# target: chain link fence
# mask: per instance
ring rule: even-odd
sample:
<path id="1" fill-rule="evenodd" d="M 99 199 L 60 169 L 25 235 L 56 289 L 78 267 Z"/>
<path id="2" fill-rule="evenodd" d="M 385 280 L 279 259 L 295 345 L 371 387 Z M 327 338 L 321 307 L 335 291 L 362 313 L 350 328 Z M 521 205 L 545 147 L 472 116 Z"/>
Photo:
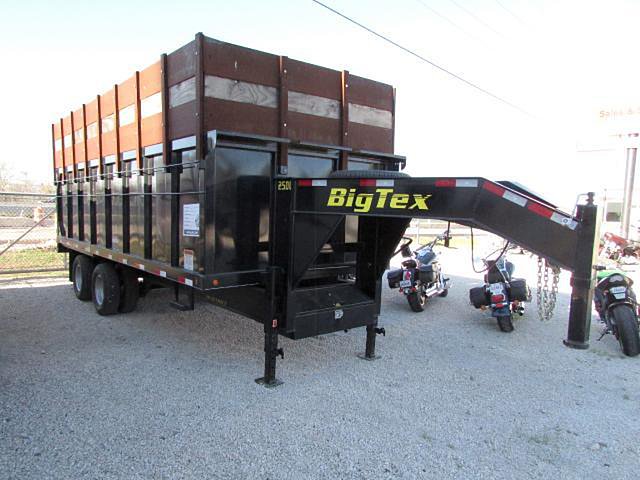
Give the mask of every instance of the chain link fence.
<path id="1" fill-rule="evenodd" d="M 0 192 L 0 279 L 10 275 L 33 274 L 43 274 L 47 272 L 60 272 L 67 269 L 67 255 L 58 253 L 56 247 L 56 199 L 55 195 L 24 193 Z"/>

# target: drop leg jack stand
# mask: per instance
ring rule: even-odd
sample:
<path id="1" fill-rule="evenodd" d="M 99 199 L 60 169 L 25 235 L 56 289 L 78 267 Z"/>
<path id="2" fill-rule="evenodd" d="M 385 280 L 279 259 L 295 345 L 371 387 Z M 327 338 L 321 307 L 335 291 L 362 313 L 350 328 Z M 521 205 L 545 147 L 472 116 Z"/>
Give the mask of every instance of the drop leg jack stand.
<path id="1" fill-rule="evenodd" d="M 381 357 L 375 354 L 375 349 L 376 335 L 381 334 L 386 337 L 386 332 L 384 328 L 378 328 L 375 324 L 366 326 L 367 335 L 366 338 L 366 349 L 364 354 L 358 354 L 358 357 L 364 360 L 371 361 L 379 359 Z"/>
<path id="2" fill-rule="evenodd" d="M 284 383 L 282 381 L 276 378 L 276 365 L 277 357 L 279 356 L 284 360 L 284 352 L 282 348 L 278 348 L 278 336 L 277 327 L 271 327 L 265 330 L 265 342 L 264 346 L 265 358 L 264 376 L 256 379 L 256 383 L 263 385 L 268 388 L 274 388 Z"/>

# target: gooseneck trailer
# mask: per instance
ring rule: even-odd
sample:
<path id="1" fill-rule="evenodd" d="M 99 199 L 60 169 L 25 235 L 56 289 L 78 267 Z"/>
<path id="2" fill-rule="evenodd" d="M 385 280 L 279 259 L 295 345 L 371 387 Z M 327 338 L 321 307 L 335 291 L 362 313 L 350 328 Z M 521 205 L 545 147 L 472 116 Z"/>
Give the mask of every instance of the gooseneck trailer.
<path id="1" fill-rule="evenodd" d="M 411 178 L 401 172 L 406 160 L 394 154 L 395 93 L 391 86 L 349 74 L 216 41 L 198 33 L 194 40 L 51 125 L 57 200 L 59 252 L 70 252 L 70 276 L 77 298 L 92 300 L 101 315 L 134 310 L 140 291 L 157 285 L 173 287 L 175 308 L 192 309 L 196 291 L 219 306 L 240 313 L 264 325 L 265 372 L 260 381 L 269 386 L 276 385 L 276 358 L 285 354 L 278 346 L 278 335 L 299 339 L 356 327 L 366 327 L 365 359 L 374 359 L 376 335 L 385 331 L 378 326 L 381 297 L 381 278 L 393 252 L 413 217 L 449 220 L 493 232 L 573 272 L 571 306 L 566 345 L 577 348 L 588 347 L 597 210 L 591 195 L 572 217 L 518 185 L 479 178 Z"/>

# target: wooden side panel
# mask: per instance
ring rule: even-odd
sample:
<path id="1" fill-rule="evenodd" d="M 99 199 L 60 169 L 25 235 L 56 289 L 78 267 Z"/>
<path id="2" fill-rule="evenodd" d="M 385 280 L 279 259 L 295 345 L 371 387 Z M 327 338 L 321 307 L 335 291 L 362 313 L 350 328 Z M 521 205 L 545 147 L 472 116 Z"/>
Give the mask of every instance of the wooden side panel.
<path id="1" fill-rule="evenodd" d="M 288 59 L 287 75 L 289 95 L 289 117 L 288 128 L 289 138 L 295 140 L 323 144 L 342 145 L 340 114 L 341 88 L 341 72 L 295 60 Z"/>
<path id="2" fill-rule="evenodd" d="M 300 140 L 314 143 L 330 145 L 340 145 L 341 135 L 341 126 L 338 120 L 316 116 L 307 115 L 289 111 L 289 138 L 296 140 Z"/>
<path id="3" fill-rule="evenodd" d="M 178 49 L 167 56 L 168 70 L 168 85 L 170 86 L 174 85 L 194 76 L 196 72 L 195 45 L 195 40 Z"/>
<path id="4" fill-rule="evenodd" d="M 364 150 L 385 153 L 393 153 L 393 130 L 389 129 L 371 126 L 350 122 L 349 127 L 350 147 L 355 150 Z"/>
<path id="5" fill-rule="evenodd" d="M 62 145 L 62 138 L 60 121 L 53 123 L 52 128 L 53 134 L 53 138 L 54 164 L 54 169 L 63 168 Z"/>
<path id="6" fill-rule="evenodd" d="M 361 77 L 239 46 L 225 43 L 198 35 L 196 39 L 151 65 L 75 111 L 68 117 L 55 122 L 52 127 L 54 165 L 58 168 L 132 150 L 141 153 L 141 148 L 196 134 L 198 128 L 224 130 L 253 134 L 284 137 L 296 141 L 333 145 L 349 146 L 355 150 L 368 150 L 393 154 L 394 114 L 394 92 L 391 86 Z M 286 163 L 284 150 L 280 156 L 281 166 Z"/>
<path id="7" fill-rule="evenodd" d="M 168 122 L 169 126 L 168 130 L 169 140 L 195 135 L 195 127 L 196 129 L 195 116 L 196 110 L 194 101 L 175 107 L 169 109 L 168 116 Z"/>
<path id="8" fill-rule="evenodd" d="M 119 127 L 119 152 L 125 152 L 137 149 L 137 126 L 136 122 L 137 114 L 136 110 L 137 104 L 136 79 L 135 75 L 119 85 L 117 89 L 118 93 L 118 105 L 119 113 L 118 117 Z"/>
<path id="9" fill-rule="evenodd" d="M 340 101 L 341 97 L 341 73 L 337 71 L 292 59 L 288 59 L 288 86 L 289 90 L 327 98 Z"/>
<path id="10" fill-rule="evenodd" d="M 73 112 L 74 137 L 75 164 L 84 163 L 85 159 L 85 144 L 84 140 L 85 134 L 83 109 L 81 108 Z"/>
<path id="11" fill-rule="evenodd" d="M 136 86 L 135 75 L 118 85 L 118 106 L 120 110 L 127 106 L 135 104 L 136 100 Z"/>
<path id="12" fill-rule="evenodd" d="M 73 165 L 72 161 L 74 154 L 73 150 L 72 137 L 72 127 L 71 116 L 69 115 L 64 117 L 62 123 L 63 133 L 63 142 L 65 165 L 67 167 Z"/>
<path id="13" fill-rule="evenodd" d="M 115 105 L 115 89 L 112 89 L 100 96 L 101 131 L 102 155 L 103 157 L 116 154 L 116 148 L 117 150 L 115 130 L 116 126 Z"/>
<path id="14" fill-rule="evenodd" d="M 89 161 L 99 158 L 98 133 L 98 106 L 97 101 L 96 99 L 86 104 L 85 111 L 87 128 L 86 129 L 86 137 L 87 159 Z"/>
<path id="15" fill-rule="evenodd" d="M 204 104 L 204 112 L 205 118 L 204 127 L 207 131 L 215 129 L 261 135 L 272 136 L 276 136 L 279 134 L 278 121 L 278 112 L 277 108 L 263 107 L 237 102 L 206 97 Z"/>
<path id="16" fill-rule="evenodd" d="M 160 62 L 157 62 L 141 71 L 139 76 L 140 86 L 141 112 L 140 111 L 141 125 L 141 146 L 148 146 L 162 143 L 162 109 L 161 86 L 161 67 Z"/>
<path id="17" fill-rule="evenodd" d="M 204 75 L 212 75 L 273 87 L 279 87 L 279 56 L 235 45 L 229 44 L 205 37 L 204 42 Z"/>
<path id="18" fill-rule="evenodd" d="M 393 109 L 393 87 L 389 85 L 371 80 L 351 74 L 349 76 L 349 98 L 350 102 L 375 108 L 385 110 L 391 112 Z"/>

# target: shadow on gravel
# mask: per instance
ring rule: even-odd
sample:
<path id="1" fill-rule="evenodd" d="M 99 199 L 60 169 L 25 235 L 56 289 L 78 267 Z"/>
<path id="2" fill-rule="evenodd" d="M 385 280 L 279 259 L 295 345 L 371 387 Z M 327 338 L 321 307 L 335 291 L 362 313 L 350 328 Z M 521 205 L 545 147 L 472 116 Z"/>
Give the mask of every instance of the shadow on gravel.
<path id="1" fill-rule="evenodd" d="M 197 296 L 195 311 L 181 312 L 171 308 L 172 292 L 168 289 L 154 290 L 140 300 L 137 310 L 129 314 L 101 317 L 95 311 L 91 302 L 80 302 L 75 298 L 70 284 L 53 285 L 33 285 L 22 288 L 4 288 L 0 290 L 0 303 L 6 314 L 0 325 L 0 346 L 6 341 L 47 343 L 57 336 L 51 334 L 51 329 L 59 328 L 72 333 L 75 338 L 91 345 L 99 343 L 102 348 L 108 345 L 122 346 L 140 341 L 153 343 L 158 350 L 170 346 L 175 354 L 196 355 L 215 361 L 251 362 L 260 364 L 262 360 L 262 326 L 255 321 L 212 305 L 202 296 Z M 526 335 L 537 342 L 552 342 L 563 348 L 560 343 L 566 331 L 568 316 L 569 294 L 559 292 L 555 314 L 552 320 L 554 338 L 549 337 L 551 325 L 539 322 L 535 300 L 526 305 L 525 317 L 514 316 L 515 332 L 508 334 L 499 331 L 496 320 L 488 312 L 475 309 L 468 301 L 468 289 L 481 285 L 482 279 L 448 274 L 452 285 L 450 293 L 446 298 L 436 297 L 428 301 L 423 312 L 411 312 L 405 296 L 397 290 L 389 288 L 384 277 L 382 289 L 382 309 L 379 322 L 387 331 L 387 338 L 404 329 L 415 328 L 426 336 L 442 337 L 444 332 L 453 337 L 493 336 L 501 343 L 510 336 L 517 337 Z M 345 333 L 341 331 L 317 337 L 294 341 L 281 337 L 281 344 L 300 364 L 317 362 L 320 355 L 324 366 L 340 369 L 344 361 L 364 349 L 365 328 L 358 328 Z M 610 334 L 598 343 L 600 328 L 596 312 L 592 316 L 591 339 L 591 354 L 603 357 L 617 358 L 622 356 L 616 340 Z M 384 354 L 386 337 L 378 337 L 378 352 Z"/>

